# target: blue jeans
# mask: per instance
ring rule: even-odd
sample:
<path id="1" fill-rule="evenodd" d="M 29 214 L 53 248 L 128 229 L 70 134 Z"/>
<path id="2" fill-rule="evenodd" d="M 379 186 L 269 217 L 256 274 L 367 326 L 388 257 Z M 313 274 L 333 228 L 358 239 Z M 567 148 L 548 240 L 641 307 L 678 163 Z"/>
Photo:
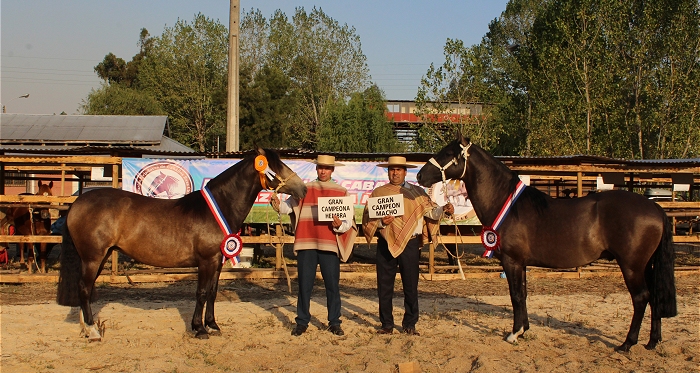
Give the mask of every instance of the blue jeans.
<path id="1" fill-rule="evenodd" d="M 310 306 L 310 302 L 316 275 L 316 268 L 320 265 L 321 273 L 324 281 L 326 292 L 329 325 L 340 325 L 341 305 L 339 288 L 340 266 L 340 260 L 337 254 L 332 252 L 316 250 L 300 250 L 297 254 L 299 291 L 298 293 L 296 325 L 308 326 L 311 316 L 309 310 Z"/>

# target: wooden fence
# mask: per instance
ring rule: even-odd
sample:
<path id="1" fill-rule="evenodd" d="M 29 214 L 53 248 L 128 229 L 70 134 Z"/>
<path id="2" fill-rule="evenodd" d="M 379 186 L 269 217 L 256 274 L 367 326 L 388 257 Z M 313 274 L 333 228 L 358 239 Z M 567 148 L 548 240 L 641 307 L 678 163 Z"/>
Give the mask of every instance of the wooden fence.
<path id="1" fill-rule="evenodd" d="M 72 182 L 83 183 L 92 166 L 111 167 L 112 175 L 118 175 L 121 157 L 90 157 L 86 156 L 52 157 L 0 156 L 0 202 L 0 207 L 20 206 L 66 210 L 77 197 L 63 195 L 71 193 L 66 187 Z M 294 236 L 283 235 L 283 228 L 277 225 L 277 235 L 242 236 L 245 245 L 266 245 L 275 247 L 275 267 L 270 269 L 254 268 L 226 268 L 222 274 L 222 279 L 233 278 L 278 278 L 286 276 L 283 254 L 283 246 L 294 242 Z M 140 271 L 118 271 L 118 252 L 113 252 L 109 274 L 101 275 L 101 281 L 117 282 L 168 281 L 196 278 L 196 271 L 187 268 L 146 270 Z M 4 195 L 5 172 L 19 172 L 43 176 L 27 179 L 55 180 L 59 182 L 60 196 L 12 195 Z M 422 265 L 422 278 L 429 280 L 439 280 L 466 277 L 498 277 L 495 266 L 480 268 L 471 265 L 468 269 L 492 270 L 489 272 L 456 274 L 436 273 L 440 270 L 457 268 L 457 266 L 439 266 L 435 264 L 435 253 L 438 245 L 434 242 L 429 245 L 428 261 L 427 265 Z M 673 220 L 693 218 L 697 219 L 700 214 L 700 202 L 658 202 Z M 605 266 L 593 266 L 584 270 L 579 268 L 566 271 L 553 271 L 543 270 L 538 274 L 529 275 L 548 277 L 573 277 L 598 276 L 604 273 Z M 0 283 L 43 281 L 57 281 L 56 273 L 48 274 L 0 273 Z M 30 236 L 0 235 L 0 242 L 17 243 L 61 243 L 61 236 Z M 543 174 L 541 180 L 552 179 L 552 172 L 576 173 L 578 188 L 578 195 L 582 195 L 581 188 L 583 171 L 596 173 L 596 169 L 553 166 L 546 170 L 540 169 Z M 447 245 L 462 244 L 480 244 L 480 236 L 440 236 L 440 242 Z M 674 235 L 674 242 L 679 243 L 700 245 L 700 233 L 692 232 L 692 223 L 689 235 Z M 361 268 L 360 264 L 343 265 L 343 277 L 362 275 L 368 271 L 358 271 L 353 274 L 353 268 Z M 510 165 L 515 169 L 521 168 L 531 174 L 538 172 L 530 167 Z M 358 237 L 355 244 L 367 244 L 365 237 Z M 119 188 L 119 180 L 116 176 L 112 181 L 112 187 Z M 700 271 L 696 267 L 684 268 L 694 274 Z M 619 270 L 613 271 L 607 271 L 619 274 Z M 610 168 L 606 166 L 605 171 L 609 172 Z M 376 244 L 376 237 L 372 242 Z"/>

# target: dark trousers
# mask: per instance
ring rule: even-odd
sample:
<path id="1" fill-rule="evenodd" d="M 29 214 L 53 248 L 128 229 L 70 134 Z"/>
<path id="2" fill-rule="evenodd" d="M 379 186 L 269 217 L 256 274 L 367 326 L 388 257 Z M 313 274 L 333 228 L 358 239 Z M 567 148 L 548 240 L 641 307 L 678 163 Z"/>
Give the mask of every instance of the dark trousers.
<path id="1" fill-rule="evenodd" d="M 332 252 L 316 250 L 299 250 L 297 254 L 299 291 L 298 292 L 296 324 L 299 325 L 307 326 L 311 320 L 310 310 L 310 301 L 315 280 L 317 265 L 320 265 L 321 273 L 324 281 L 326 292 L 329 325 L 340 325 L 341 308 L 341 304 L 339 288 L 340 266 L 340 260 L 337 254 Z"/>
<path id="2" fill-rule="evenodd" d="M 404 303 L 405 311 L 402 323 L 403 328 L 415 328 L 419 315 L 418 292 L 419 266 L 420 251 L 422 242 L 420 236 L 410 240 L 403 251 L 396 259 L 389 252 L 387 242 L 380 235 L 378 239 L 376 263 L 380 321 L 382 328 L 394 328 L 394 324 L 392 299 L 394 292 L 394 284 L 397 271 L 397 266 L 401 276 L 404 294 Z"/>

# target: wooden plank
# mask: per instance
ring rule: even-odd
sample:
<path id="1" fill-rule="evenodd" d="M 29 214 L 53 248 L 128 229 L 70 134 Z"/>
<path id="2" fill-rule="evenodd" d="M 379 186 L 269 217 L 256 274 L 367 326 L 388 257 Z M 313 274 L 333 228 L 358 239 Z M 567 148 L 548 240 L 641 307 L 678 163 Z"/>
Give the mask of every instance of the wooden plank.
<path id="1" fill-rule="evenodd" d="M 104 274 L 98 277 L 97 283 L 140 283 L 153 282 L 196 281 L 197 273 L 168 273 L 166 274 L 136 274 L 112 276 L 108 274 Z M 223 280 L 246 279 L 278 279 L 285 278 L 284 271 L 271 269 L 239 269 L 235 271 L 223 272 L 219 278 Z M 621 277 L 621 272 L 617 270 L 603 271 L 584 271 L 578 272 L 528 272 L 528 278 L 555 278 L 570 279 L 600 277 Z M 46 274 L 35 273 L 31 274 L 24 272 L 19 274 L 15 273 L 0 273 L 0 283 L 58 283 L 58 274 L 54 272 Z M 423 272 L 420 276 L 422 281 L 430 281 L 431 276 L 433 281 L 449 281 L 462 279 L 459 274 L 431 274 Z M 376 278 L 376 272 L 341 272 L 341 279 L 348 280 L 363 278 Z M 466 279 L 475 279 L 500 278 L 500 272 L 468 272 L 464 274 Z M 678 267 L 675 273 L 676 277 L 700 274 L 700 267 L 688 267 L 682 270 Z M 290 268 L 290 277 L 296 278 L 295 268 Z M 317 279 L 321 278 L 320 272 L 317 272 Z"/>
<path id="2" fill-rule="evenodd" d="M 77 196 L 54 196 L 32 195 L 0 195 L 0 203 L 45 203 L 47 204 L 72 203 L 76 200 Z"/>
<path id="3" fill-rule="evenodd" d="M 17 172 L 40 173 L 38 172 L 49 172 L 53 173 L 59 171 L 66 172 L 64 171 L 73 172 L 91 172 L 92 167 L 88 166 L 74 166 L 58 165 L 44 166 L 22 165 L 7 165 L 5 168 L 6 171 Z"/>
<path id="4" fill-rule="evenodd" d="M 23 243 L 39 243 L 43 242 L 48 243 L 62 243 L 62 236 L 58 235 L 37 235 L 33 236 L 13 235 L 0 235 L 0 242 Z"/>
<path id="5" fill-rule="evenodd" d="M 59 156 L 55 157 L 37 156 L 22 156 L 0 155 L 0 162 L 11 163 L 21 163 L 34 164 L 47 163 L 58 164 L 62 163 L 71 164 L 90 164 L 101 165 L 116 164 L 121 165 L 122 161 L 122 157 L 91 156 Z"/>
<path id="6" fill-rule="evenodd" d="M 667 209 L 696 209 L 700 210 L 700 202 L 657 202 L 662 208 Z"/>

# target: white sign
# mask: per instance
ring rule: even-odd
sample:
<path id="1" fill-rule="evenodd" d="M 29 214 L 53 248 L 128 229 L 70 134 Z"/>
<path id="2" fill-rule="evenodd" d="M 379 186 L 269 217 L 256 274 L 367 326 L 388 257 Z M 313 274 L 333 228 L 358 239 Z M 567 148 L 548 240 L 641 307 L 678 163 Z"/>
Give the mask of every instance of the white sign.
<path id="1" fill-rule="evenodd" d="M 396 195 L 392 195 L 380 197 L 372 197 L 368 198 L 367 206 L 368 208 L 370 218 L 381 218 L 388 215 L 395 216 L 402 216 L 404 213 L 403 196 L 401 193 Z"/>
<path id="2" fill-rule="evenodd" d="M 347 196 L 345 197 L 318 197 L 318 221 L 333 221 L 333 215 L 337 215 L 340 220 L 352 220 L 354 217 L 354 213 L 353 196 Z"/>

